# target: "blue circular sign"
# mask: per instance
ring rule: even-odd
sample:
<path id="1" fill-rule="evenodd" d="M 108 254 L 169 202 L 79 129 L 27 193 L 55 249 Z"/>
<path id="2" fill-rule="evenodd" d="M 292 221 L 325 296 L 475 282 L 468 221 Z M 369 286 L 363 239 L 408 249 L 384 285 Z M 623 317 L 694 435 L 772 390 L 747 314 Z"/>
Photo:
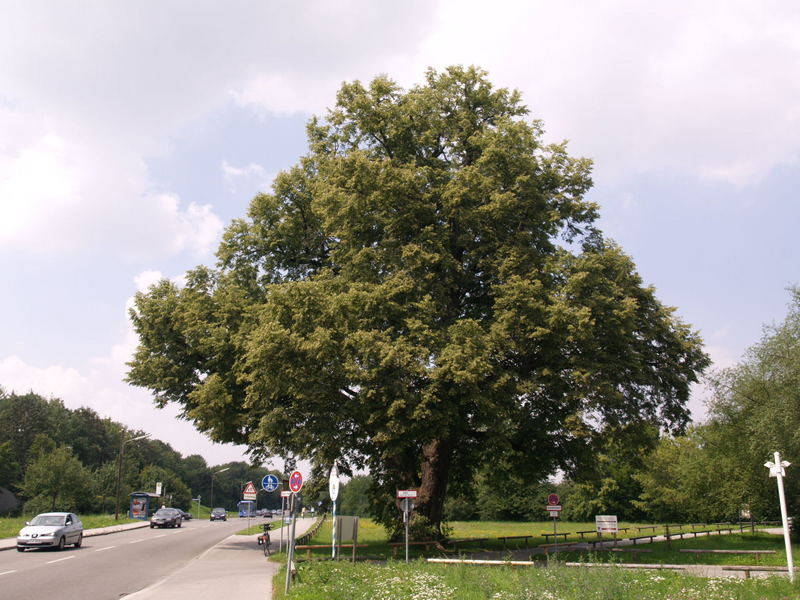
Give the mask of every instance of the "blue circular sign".
<path id="1" fill-rule="evenodd" d="M 270 492 L 275 491 L 279 485 L 279 481 L 276 475 L 268 474 L 262 480 L 262 487 L 265 491 Z"/>

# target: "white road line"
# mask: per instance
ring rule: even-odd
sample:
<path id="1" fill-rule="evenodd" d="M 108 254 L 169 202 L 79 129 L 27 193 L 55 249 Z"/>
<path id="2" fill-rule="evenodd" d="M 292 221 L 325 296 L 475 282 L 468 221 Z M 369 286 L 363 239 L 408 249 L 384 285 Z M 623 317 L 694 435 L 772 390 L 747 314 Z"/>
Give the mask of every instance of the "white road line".
<path id="1" fill-rule="evenodd" d="M 101 548 L 95 550 L 95 552 L 99 552 L 111 549 L 117 547 L 115 546 L 111 546 L 107 547 Z"/>
<path id="2" fill-rule="evenodd" d="M 134 540 L 127 543 L 132 544 L 138 543 L 146 540 L 142 539 L 138 539 L 140 540 Z"/>
<path id="3" fill-rule="evenodd" d="M 70 557 L 66 557 L 58 559 L 51 561 L 49 561 L 45 564 L 50 564 L 59 562 L 76 558 L 75 556 L 68 556 Z"/>
<path id="4" fill-rule="evenodd" d="M 0 576 L 17 572 L 17 570 L 8 570 L 10 571 L 0 572 Z"/>
<path id="5" fill-rule="evenodd" d="M 154 538 L 157 538 L 164 537 L 168 534 L 164 533 L 162 533 L 162 534 L 154 536 Z"/>

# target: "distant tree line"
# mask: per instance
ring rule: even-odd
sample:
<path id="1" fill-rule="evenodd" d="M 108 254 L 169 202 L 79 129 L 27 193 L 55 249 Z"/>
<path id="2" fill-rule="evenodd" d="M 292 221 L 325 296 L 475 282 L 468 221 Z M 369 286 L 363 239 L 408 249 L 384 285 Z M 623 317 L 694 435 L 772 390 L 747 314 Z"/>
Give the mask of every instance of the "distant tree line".
<path id="1" fill-rule="evenodd" d="M 114 513 L 119 454 L 122 440 L 144 435 L 144 431 L 132 430 L 113 420 L 101 417 L 91 408 L 68 409 L 60 399 L 42 397 L 35 393 L 19 394 L 6 392 L 0 387 L 0 487 L 9 490 L 21 501 L 21 509 L 26 514 L 49 510 L 73 510 L 85 513 Z M 127 444 L 124 451 L 120 511 L 125 513 L 131 491 L 155 491 L 156 483 L 162 482 L 164 502 L 190 511 L 191 498 L 201 497 L 202 504 L 209 504 L 211 493 L 211 479 L 214 472 L 213 504 L 233 510 L 241 496 L 241 485 L 252 480 L 258 484 L 267 472 L 265 468 L 238 461 L 211 467 L 202 456 L 195 454 L 184 457 L 167 443 L 156 439 L 146 438 Z M 280 507 L 280 494 L 260 491 L 257 506 L 264 508 Z"/>

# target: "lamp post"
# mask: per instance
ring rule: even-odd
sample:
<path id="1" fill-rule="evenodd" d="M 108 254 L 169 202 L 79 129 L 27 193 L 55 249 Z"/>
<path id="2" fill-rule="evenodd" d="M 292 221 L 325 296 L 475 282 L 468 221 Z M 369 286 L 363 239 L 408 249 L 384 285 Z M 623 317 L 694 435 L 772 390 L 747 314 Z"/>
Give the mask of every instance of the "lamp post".
<path id="1" fill-rule="evenodd" d="M 209 499 L 210 505 L 210 509 L 214 509 L 213 502 L 213 491 L 214 477 L 215 475 L 225 471 L 229 470 L 229 467 L 227 467 L 216 471 L 212 471 L 211 476 L 211 486 L 210 501 Z"/>
<path id="2" fill-rule="evenodd" d="M 123 455 L 125 445 L 130 442 L 146 438 L 148 438 L 150 434 L 145 434 L 134 438 L 124 439 L 121 443 L 120 452 L 118 458 L 118 469 L 116 486 L 115 505 L 115 520 L 118 520 L 119 515 L 120 491 L 122 475 Z"/>

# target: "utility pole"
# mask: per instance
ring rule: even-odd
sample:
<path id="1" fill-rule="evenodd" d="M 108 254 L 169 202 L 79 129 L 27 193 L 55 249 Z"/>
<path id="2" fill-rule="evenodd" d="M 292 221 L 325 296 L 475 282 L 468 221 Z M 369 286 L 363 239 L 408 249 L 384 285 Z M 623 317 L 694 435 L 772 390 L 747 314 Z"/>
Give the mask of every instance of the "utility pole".
<path id="1" fill-rule="evenodd" d="M 118 457 L 118 465 L 116 486 L 115 503 L 115 520 L 119 519 L 120 491 L 123 468 L 123 460 L 124 448 L 127 443 L 142 439 L 148 438 L 150 434 L 146 434 L 125 440 L 123 431 L 123 440 L 121 443 L 120 451 Z"/>
<path id="2" fill-rule="evenodd" d="M 774 452 L 774 462 L 767 462 L 763 465 L 770 470 L 770 477 L 775 477 L 777 481 L 783 528 L 788 569 L 790 581 L 794 583 L 794 571 L 792 550 L 788 523 L 787 512 L 783 480 L 785 473 L 785 467 L 791 466 L 788 461 L 781 461 L 779 452 Z"/>

